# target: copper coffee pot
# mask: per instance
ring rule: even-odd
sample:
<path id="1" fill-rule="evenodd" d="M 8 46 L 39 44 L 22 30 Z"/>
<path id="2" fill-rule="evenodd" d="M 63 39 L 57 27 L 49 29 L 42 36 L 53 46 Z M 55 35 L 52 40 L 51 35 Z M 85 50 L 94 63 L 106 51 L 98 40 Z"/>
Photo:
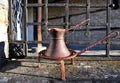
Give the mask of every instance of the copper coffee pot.
<path id="1" fill-rule="evenodd" d="M 64 37 L 66 30 L 61 28 L 49 28 L 48 30 L 50 34 L 51 38 L 50 36 L 50 44 L 45 54 L 46 56 L 50 56 L 55 58 L 66 57 L 70 55 L 70 52 L 66 46 L 66 45 L 64 41 Z"/>

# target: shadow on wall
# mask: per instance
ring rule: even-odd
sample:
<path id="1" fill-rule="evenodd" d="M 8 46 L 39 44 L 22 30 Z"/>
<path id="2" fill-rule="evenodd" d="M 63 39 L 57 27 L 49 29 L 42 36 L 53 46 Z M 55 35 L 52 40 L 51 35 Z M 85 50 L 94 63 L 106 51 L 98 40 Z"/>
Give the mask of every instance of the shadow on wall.
<path id="1" fill-rule="evenodd" d="M 0 42 L 0 72 L 2 72 L 13 69 L 21 65 L 21 63 L 20 62 L 8 61 L 9 60 L 5 57 L 4 48 L 5 43 L 4 42 Z M 8 67 L 8 65 L 9 65 L 9 66 Z"/>
<path id="2" fill-rule="evenodd" d="M 0 42 L 0 69 L 3 67 L 6 61 L 5 53 L 4 50 L 5 43 L 4 42 Z"/>

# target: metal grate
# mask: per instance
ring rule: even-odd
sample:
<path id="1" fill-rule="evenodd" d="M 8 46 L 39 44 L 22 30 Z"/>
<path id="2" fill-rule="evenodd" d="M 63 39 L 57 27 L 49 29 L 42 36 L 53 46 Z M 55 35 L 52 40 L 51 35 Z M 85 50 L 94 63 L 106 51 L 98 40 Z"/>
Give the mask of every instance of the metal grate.
<path id="1" fill-rule="evenodd" d="M 71 37 L 70 33 L 72 32 L 68 32 L 67 35 L 68 35 L 65 40 L 68 45 L 71 44 L 84 45 L 88 45 L 105 35 L 109 33 L 113 30 L 119 30 L 119 27 L 111 27 L 111 14 L 112 6 L 114 10 L 114 8 L 112 5 L 112 1 L 110 0 L 98 0 L 100 1 L 94 0 L 63 0 L 57 1 L 59 0 L 55 0 L 52 2 L 49 1 L 51 0 L 37 0 L 43 2 L 38 4 L 37 1 L 34 3 L 28 3 L 29 0 L 23 0 L 23 5 L 24 13 L 23 11 L 24 19 L 24 40 L 20 42 L 26 43 L 25 44 L 25 52 L 26 56 L 28 52 L 28 44 L 30 43 L 34 43 L 38 44 L 39 43 L 48 44 L 49 42 L 49 34 L 47 33 L 47 29 L 53 27 L 58 27 L 67 29 L 86 19 L 90 18 L 91 19 L 90 22 L 85 25 L 84 25 L 82 29 L 76 29 L 72 35 Z M 42 41 L 32 40 L 34 41 L 29 41 L 28 38 L 28 25 L 36 25 L 36 26 L 40 25 L 42 28 L 42 33 L 43 39 Z M 37 7 L 42 8 L 42 15 L 41 22 L 28 22 L 28 8 L 39 8 Z M 111 57 L 110 54 L 111 49 L 111 45 L 115 45 L 115 46 L 120 44 L 120 40 L 118 39 L 114 40 L 116 41 L 111 41 L 107 40 L 106 42 L 102 44 L 106 51 L 105 50 L 105 55 L 107 55 L 107 57 Z M 102 3 L 100 4 L 99 2 L 101 1 Z M 58 13 L 54 12 L 57 11 L 58 11 Z M 117 3 L 117 7 L 118 9 L 118 5 Z M 116 50 L 120 50 L 119 48 Z M 50 10 L 54 9 L 53 10 L 53 11 Z M 57 15 L 54 14 L 56 13 Z M 97 35 L 99 36 L 94 36 Z M 117 11 L 116 9 L 115 11 Z M 52 11 L 52 15 L 51 13 Z M 13 42 L 15 42 L 14 40 Z M 96 1 L 98 2 L 95 2 Z M 101 16 L 102 15 L 104 16 Z M 102 19 L 104 20 L 101 20 Z"/>

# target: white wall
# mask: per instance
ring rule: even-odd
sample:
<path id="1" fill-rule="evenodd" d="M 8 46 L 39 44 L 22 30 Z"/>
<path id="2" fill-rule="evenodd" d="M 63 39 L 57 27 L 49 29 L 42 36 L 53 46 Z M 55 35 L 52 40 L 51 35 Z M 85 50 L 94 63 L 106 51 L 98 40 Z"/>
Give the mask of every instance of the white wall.
<path id="1" fill-rule="evenodd" d="M 8 26 L 8 0 L 1 0 L 0 3 L 1 4 L 0 7 L 0 42 L 5 42 L 4 51 L 5 54 L 8 59 L 8 36 L 7 32 Z M 2 54 L 1 52 L 0 54 Z"/>

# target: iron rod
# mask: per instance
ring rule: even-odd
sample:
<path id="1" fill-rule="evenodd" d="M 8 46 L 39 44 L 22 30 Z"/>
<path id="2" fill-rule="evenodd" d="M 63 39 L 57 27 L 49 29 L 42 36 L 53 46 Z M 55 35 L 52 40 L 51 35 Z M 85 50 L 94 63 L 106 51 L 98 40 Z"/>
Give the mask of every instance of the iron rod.
<path id="1" fill-rule="evenodd" d="M 28 1 L 26 0 L 24 0 L 24 33 L 25 45 L 25 54 L 27 57 L 28 51 L 27 52 L 28 48 L 28 42 L 27 44 L 28 38 L 28 27 L 27 23 L 28 21 L 28 17 L 27 4 Z"/>
<path id="2" fill-rule="evenodd" d="M 68 3 L 69 5 L 69 0 L 64 0 L 66 1 L 65 8 L 65 28 L 68 29 L 69 27 L 69 20 L 70 22 L 69 17 L 69 8 Z"/>
<path id="3" fill-rule="evenodd" d="M 46 30 L 46 34 L 48 34 L 47 30 L 48 31 L 48 0 L 44 0 L 44 12 L 43 12 L 45 16 L 43 16 L 44 17 L 44 23 L 46 24 L 44 26 Z M 46 35 L 46 36 L 48 36 Z"/>
<path id="4" fill-rule="evenodd" d="M 107 34 L 107 35 L 102 38 L 102 39 L 95 42 L 89 46 L 77 53 L 78 55 L 81 54 L 90 49 L 98 44 L 99 44 L 107 40 L 109 40 L 109 41 L 113 38 L 117 37 L 119 34 L 119 32 L 115 31 L 117 32 L 114 31 Z M 109 57 L 110 57 L 110 56 L 109 55 Z"/>
<path id="5" fill-rule="evenodd" d="M 110 15 L 111 17 L 110 10 L 110 6 L 109 8 L 110 0 L 107 0 L 107 11 L 106 24 L 106 30 L 107 28 L 106 33 L 107 35 L 110 31 L 110 26 L 111 26 L 110 24 L 111 20 L 110 22 L 111 18 Z M 106 48 L 106 53 L 107 57 L 110 57 L 110 40 L 108 39 L 109 40 L 105 40 L 107 41 Z"/>
<path id="6" fill-rule="evenodd" d="M 89 19 L 90 17 L 90 0 L 86 0 L 86 19 Z M 86 29 L 85 36 L 89 37 L 88 36 L 90 35 L 89 26 L 90 23 L 88 22 L 86 25 Z"/>
<path id="7" fill-rule="evenodd" d="M 38 12 L 37 19 L 38 23 L 41 23 L 42 17 L 42 7 L 38 7 Z M 42 29 L 41 25 L 38 25 L 37 27 L 38 35 L 37 33 L 38 37 L 38 41 L 42 41 L 42 34 L 41 27 Z M 38 43 L 38 49 L 41 49 L 42 48 L 42 44 L 40 43 Z M 42 0 L 38 0 L 38 4 L 42 4 Z"/>
<path id="8" fill-rule="evenodd" d="M 12 40 L 11 36 L 12 37 L 13 36 L 12 31 L 12 0 L 9 0 L 9 17 L 10 15 L 9 19 L 10 23 L 9 24 L 9 36 L 8 34 L 9 40 L 7 41 L 11 42 Z"/>

